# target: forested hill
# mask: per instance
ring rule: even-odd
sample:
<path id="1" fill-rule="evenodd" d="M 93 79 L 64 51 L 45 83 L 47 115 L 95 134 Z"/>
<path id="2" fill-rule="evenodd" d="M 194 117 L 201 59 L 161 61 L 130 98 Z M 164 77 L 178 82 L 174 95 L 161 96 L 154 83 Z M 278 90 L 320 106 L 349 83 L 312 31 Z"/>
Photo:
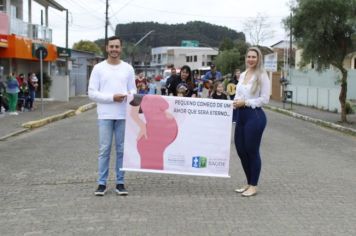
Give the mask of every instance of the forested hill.
<path id="1" fill-rule="evenodd" d="M 199 41 L 201 46 L 219 47 L 219 45 L 224 38 L 229 38 L 232 40 L 240 40 L 245 41 L 245 37 L 244 33 L 233 30 L 223 26 L 214 25 L 212 24 L 199 21 L 195 21 L 184 24 L 163 24 L 152 22 L 136 22 L 125 24 L 118 24 L 116 27 L 115 34 L 118 35 L 126 42 L 136 43 L 147 33 L 153 30 L 155 31 L 142 41 L 141 45 L 144 46 L 156 47 L 161 46 L 180 46 L 182 40 L 195 40 Z"/>

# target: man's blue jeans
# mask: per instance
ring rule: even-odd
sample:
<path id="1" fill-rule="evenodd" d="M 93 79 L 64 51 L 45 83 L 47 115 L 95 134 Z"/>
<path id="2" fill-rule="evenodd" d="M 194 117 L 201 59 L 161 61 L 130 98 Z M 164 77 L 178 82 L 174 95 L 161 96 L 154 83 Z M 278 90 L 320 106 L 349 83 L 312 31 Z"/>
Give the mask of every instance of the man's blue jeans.
<path id="1" fill-rule="evenodd" d="M 125 127 L 125 120 L 108 120 L 98 119 L 99 137 L 99 146 L 98 169 L 98 185 L 106 185 L 109 173 L 109 169 L 110 157 L 113 135 L 115 136 L 116 163 L 116 184 L 124 184 L 124 172 L 119 170 L 122 168 L 123 160 L 124 141 Z"/>

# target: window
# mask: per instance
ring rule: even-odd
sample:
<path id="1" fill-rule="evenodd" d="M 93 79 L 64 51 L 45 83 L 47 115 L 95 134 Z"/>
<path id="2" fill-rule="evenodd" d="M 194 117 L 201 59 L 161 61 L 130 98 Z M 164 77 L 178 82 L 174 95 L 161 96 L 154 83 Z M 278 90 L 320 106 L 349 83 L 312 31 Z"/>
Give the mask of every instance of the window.
<path id="1" fill-rule="evenodd" d="M 197 55 L 195 55 L 194 58 L 194 62 L 197 62 Z"/>
<path id="2" fill-rule="evenodd" d="M 0 12 L 3 11 L 1 12 L 5 12 L 6 8 L 6 1 L 4 0 L 0 0 Z"/>

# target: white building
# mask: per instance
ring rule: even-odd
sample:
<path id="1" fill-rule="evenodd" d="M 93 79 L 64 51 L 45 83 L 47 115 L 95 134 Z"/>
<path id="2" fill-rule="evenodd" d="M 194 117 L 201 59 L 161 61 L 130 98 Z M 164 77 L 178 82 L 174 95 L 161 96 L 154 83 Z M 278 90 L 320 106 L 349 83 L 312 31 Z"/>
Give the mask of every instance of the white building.
<path id="1" fill-rule="evenodd" d="M 180 68 L 184 65 L 188 65 L 192 70 L 196 70 L 210 65 L 214 59 L 218 54 L 218 50 L 210 47 L 185 47 L 169 46 L 164 47 L 160 47 L 152 48 L 151 53 L 151 68 L 155 68 L 157 73 L 161 73 L 165 69 L 167 65 L 173 64 L 176 68 Z"/>

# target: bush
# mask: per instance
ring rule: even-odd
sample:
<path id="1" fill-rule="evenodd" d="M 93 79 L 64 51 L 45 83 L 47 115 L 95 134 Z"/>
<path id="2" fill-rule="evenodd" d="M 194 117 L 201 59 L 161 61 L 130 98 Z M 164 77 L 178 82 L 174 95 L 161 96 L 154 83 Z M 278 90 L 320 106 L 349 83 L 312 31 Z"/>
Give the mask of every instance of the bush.
<path id="1" fill-rule="evenodd" d="M 345 103 L 346 106 L 345 111 L 346 109 L 346 114 L 354 114 L 355 111 L 354 110 L 350 101 L 346 101 L 346 105 Z"/>
<path id="2" fill-rule="evenodd" d="M 43 73 L 43 86 L 44 88 L 43 93 L 43 97 L 45 98 L 49 98 L 49 94 L 50 88 L 52 84 L 52 80 L 50 76 L 46 73 Z M 37 98 L 41 97 L 41 88 L 40 73 L 36 74 L 36 76 L 39 79 L 38 84 L 39 85 L 37 90 L 36 95 Z"/>

